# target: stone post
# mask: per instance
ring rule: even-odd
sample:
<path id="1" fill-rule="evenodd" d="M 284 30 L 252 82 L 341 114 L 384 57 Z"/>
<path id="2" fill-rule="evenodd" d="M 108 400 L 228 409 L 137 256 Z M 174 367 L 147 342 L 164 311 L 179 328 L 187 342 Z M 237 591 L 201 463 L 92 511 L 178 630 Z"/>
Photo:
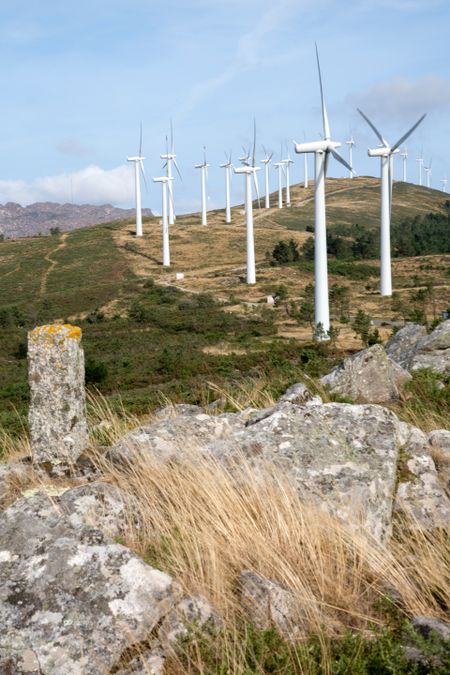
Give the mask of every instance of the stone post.
<path id="1" fill-rule="evenodd" d="M 81 329 L 70 325 L 52 324 L 36 328 L 28 333 L 28 352 L 30 393 L 29 426 L 33 461 L 37 463 L 63 464 L 68 465 L 73 464 L 88 445 L 88 436 L 86 416 L 84 376 L 84 354 L 81 345 Z"/>

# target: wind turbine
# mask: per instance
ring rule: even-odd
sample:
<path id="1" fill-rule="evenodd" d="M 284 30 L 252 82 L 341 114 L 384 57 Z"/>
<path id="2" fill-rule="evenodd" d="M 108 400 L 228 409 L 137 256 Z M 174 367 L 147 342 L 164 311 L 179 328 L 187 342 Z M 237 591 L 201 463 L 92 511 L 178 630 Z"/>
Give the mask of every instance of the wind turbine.
<path id="1" fill-rule="evenodd" d="M 291 158 L 288 150 L 287 159 L 281 160 L 284 165 L 285 170 L 284 170 L 286 181 L 286 207 L 291 207 L 290 190 L 290 164 L 293 164 L 293 160 Z"/>
<path id="2" fill-rule="evenodd" d="M 169 190 L 169 199 L 170 197 L 170 189 L 168 190 L 168 187 L 173 179 L 172 177 L 165 176 L 153 178 L 154 183 L 161 183 L 162 189 L 162 221 L 163 243 L 163 266 L 170 266 L 169 229 L 168 214 L 167 201 L 168 203 L 167 194 Z"/>
<path id="3" fill-rule="evenodd" d="M 207 220 L 206 197 L 206 189 L 208 170 L 209 165 L 206 160 L 206 147 L 204 147 L 204 160 L 202 164 L 195 165 L 195 168 L 201 169 L 201 225 L 207 225 Z"/>
<path id="4" fill-rule="evenodd" d="M 253 151 L 251 165 L 238 167 L 234 167 L 234 174 L 245 174 L 245 203 L 246 225 L 246 253 L 247 275 L 247 284 L 256 284 L 255 254 L 254 242 L 253 219 L 252 181 L 253 180 L 258 200 L 259 202 L 259 193 L 256 172 L 260 170 L 260 167 L 255 166 L 256 158 L 256 124 L 254 121 L 254 138 Z"/>
<path id="5" fill-rule="evenodd" d="M 381 252 L 380 261 L 381 267 L 380 271 L 381 277 L 381 296 L 392 296 L 392 290 L 391 255 L 390 238 L 390 223 L 392 204 L 392 158 L 394 154 L 399 152 L 399 147 L 413 132 L 425 118 L 425 114 L 392 146 L 389 145 L 375 126 L 362 111 L 358 109 L 358 111 L 374 132 L 380 141 L 381 145 L 377 148 L 368 150 L 368 155 L 372 157 L 379 157 L 381 165 L 381 231 L 380 246 Z"/>
<path id="6" fill-rule="evenodd" d="M 439 181 L 442 183 L 443 187 L 443 192 L 447 193 L 447 185 L 448 181 L 447 176 L 443 176 L 445 177 Z"/>
<path id="7" fill-rule="evenodd" d="M 283 208 L 283 196 L 282 192 L 283 186 L 282 176 L 285 171 L 285 166 L 281 160 L 273 165 L 277 168 L 278 174 L 278 208 L 281 209 Z"/>
<path id="8" fill-rule="evenodd" d="M 307 189 L 309 185 L 308 172 L 308 155 L 306 152 L 304 155 L 304 188 Z M 304 139 L 306 142 L 306 135 L 304 132 Z"/>
<path id="9" fill-rule="evenodd" d="M 346 141 L 346 143 L 349 147 L 349 164 L 352 168 L 353 164 L 353 146 L 356 144 L 351 133 L 350 138 L 350 139 Z M 351 180 L 353 177 L 353 170 L 349 170 L 349 176 Z"/>
<path id="10" fill-rule="evenodd" d="M 323 128 L 323 140 L 307 142 L 301 144 L 295 143 L 295 153 L 314 153 L 315 157 L 315 323 L 317 339 L 329 339 L 330 322 L 329 317 L 329 306 L 327 258 L 326 223 L 325 185 L 325 180 L 330 154 L 348 169 L 352 170 L 349 164 L 336 150 L 342 144 L 331 140 L 331 134 L 324 96 L 318 50 L 316 44 L 316 55 L 320 88 Z"/>
<path id="11" fill-rule="evenodd" d="M 403 159 L 403 182 L 407 183 L 407 167 L 408 151 L 406 147 L 405 147 L 404 151 L 400 154 Z"/>
<path id="12" fill-rule="evenodd" d="M 426 176 L 426 184 L 427 188 L 430 188 L 431 186 L 432 163 L 432 159 L 428 167 L 424 167 L 424 169 Z"/>
<path id="13" fill-rule="evenodd" d="M 423 154 L 423 150 L 419 158 L 416 158 L 417 163 L 418 161 L 419 171 L 419 186 L 422 186 L 422 170 L 424 161 Z"/>
<path id="14" fill-rule="evenodd" d="M 270 203 L 269 180 L 269 164 L 273 156 L 273 152 L 269 154 L 263 145 L 263 149 L 265 156 L 260 162 L 264 164 L 265 174 L 265 208 L 268 209 L 270 208 Z"/>
<path id="15" fill-rule="evenodd" d="M 231 199 L 230 195 L 231 189 L 231 171 L 233 167 L 231 159 L 231 150 L 229 154 L 230 155 L 226 156 L 227 162 L 220 165 L 221 168 L 225 168 L 225 177 L 226 199 L 226 210 L 225 208 L 226 216 L 226 223 L 231 223 Z"/>
<path id="16" fill-rule="evenodd" d="M 128 157 L 126 161 L 134 163 L 135 171 L 135 190 L 136 212 L 136 236 L 143 237 L 142 222 L 141 193 L 140 177 L 141 173 L 145 184 L 147 186 L 143 162 L 145 158 L 142 155 L 142 122 L 140 128 L 140 138 L 138 156 Z"/>
<path id="17" fill-rule="evenodd" d="M 169 149 L 168 137 L 166 135 L 166 153 L 159 156 L 166 161 L 162 168 L 166 168 L 166 175 L 168 179 L 169 203 L 168 207 L 169 213 L 169 224 L 173 225 L 175 221 L 173 191 L 173 180 L 172 182 L 173 175 L 172 164 L 174 165 L 181 180 L 182 179 L 180 171 L 176 160 L 176 156 L 174 148 L 173 124 L 171 119 L 170 124 L 170 152 Z"/>

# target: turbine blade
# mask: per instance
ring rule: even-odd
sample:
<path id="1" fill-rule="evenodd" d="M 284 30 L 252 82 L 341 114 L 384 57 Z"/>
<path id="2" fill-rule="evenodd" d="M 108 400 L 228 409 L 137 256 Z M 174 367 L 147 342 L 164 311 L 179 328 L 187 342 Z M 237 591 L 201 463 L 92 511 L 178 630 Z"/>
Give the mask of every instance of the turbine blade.
<path id="1" fill-rule="evenodd" d="M 142 147 L 143 137 L 142 120 L 140 123 L 140 136 L 139 147 L 139 151 L 138 156 L 141 157 L 142 155 Z"/>
<path id="2" fill-rule="evenodd" d="M 253 176 L 255 188 L 256 193 L 258 202 L 258 208 L 261 208 L 260 201 L 259 187 L 257 177 L 256 172 L 253 172 Z"/>
<path id="3" fill-rule="evenodd" d="M 330 151 L 334 158 L 338 161 L 350 171 L 354 173 L 353 169 L 350 165 L 337 151 L 333 150 Z"/>
<path id="4" fill-rule="evenodd" d="M 179 176 L 181 181 L 182 181 L 182 176 L 177 163 L 176 158 L 173 158 L 173 161 L 177 172 Z"/>
<path id="5" fill-rule="evenodd" d="M 144 182 L 147 191 L 148 191 L 148 187 L 145 171 L 142 159 L 140 162 L 139 160 L 140 169 Z"/>
<path id="6" fill-rule="evenodd" d="M 424 119 L 426 117 L 426 113 L 421 116 L 421 117 L 413 126 L 410 130 L 401 137 L 391 149 L 393 151 L 394 151 L 408 138 Z"/>
<path id="7" fill-rule="evenodd" d="M 254 137 L 252 161 L 252 166 L 255 167 L 256 157 L 256 120 L 254 117 Z"/>
<path id="8" fill-rule="evenodd" d="M 323 128 L 325 140 L 330 140 L 331 136 L 328 117 L 326 107 L 324 96 L 321 72 L 317 44 L 316 45 L 316 54 L 318 70 L 320 87 L 321 99 L 322 112 L 323 122 Z"/>
<path id="9" fill-rule="evenodd" d="M 326 178 L 328 171 L 329 162 L 330 156 L 330 152 L 326 152 L 325 157 L 324 164 L 323 162 L 324 170 L 324 177 Z"/>
<path id="10" fill-rule="evenodd" d="M 358 108 L 357 109 L 358 111 L 363 118 L 368 124 L 372 129 L 376 135 L 379 139 L 383 146 L 388 147 L 389 147 L 388 143 L 384 139 L 381 134 L 375 126 L 363 112 Z"/>
<path id="11" fill-rule="evenodd" d="M 174 142 L 173 127 L 173 123 L 171 118 L 170 123 L 170 135 L 171 141 L 170 145 L 171 149 L 171 154 L 174 154 Z"/>

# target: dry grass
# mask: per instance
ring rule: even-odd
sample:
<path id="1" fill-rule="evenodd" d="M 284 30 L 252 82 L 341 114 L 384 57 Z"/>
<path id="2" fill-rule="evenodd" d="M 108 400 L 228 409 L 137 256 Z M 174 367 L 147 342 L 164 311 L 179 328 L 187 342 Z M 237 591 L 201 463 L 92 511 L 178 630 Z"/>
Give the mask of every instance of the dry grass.
<path id="1" fill-rule="evenodd" d="M 349 527 L 309 504 L 303 502 L 293 487 L 270 465 L 256 474 L 243 457 L 227 468 L 217 460 L 190 452 L 189 459 L 173 464 L 162 464 L 155 459 L 136 456 L 122 469 L 102 464 L 107 479 L 136 497 L 141 523 L 140 528 L 129 530 L 124 543 L 134 549 L 150 563 L 174 575 L 189 594 L 202 593 L 216 606 L 224 618 L 226 626 L 219 649 L 236 651 L 236 673 L 240 672 L 239 655 L 242 651 L 242 632 L 237 627 L 242 619 L 236 596 L 236 580 L 242 570 L 251 569 L 293 590 L 304 613 L 304 632 L 321 636 L 325 662 L 328 641 L 348 628 L 367 633 L 373 625 L 383 621 L 375 604 L 393 588 L 401 596 L 405 614 L 442 615 L 441 607 L 450 606 L 450 558 L 447 535 L 426 535 L 404 521 L 399 528 L 400 535 L 390 551 L 355 528 Z M 193 672 L 204 672 L 200 660 Z"/>

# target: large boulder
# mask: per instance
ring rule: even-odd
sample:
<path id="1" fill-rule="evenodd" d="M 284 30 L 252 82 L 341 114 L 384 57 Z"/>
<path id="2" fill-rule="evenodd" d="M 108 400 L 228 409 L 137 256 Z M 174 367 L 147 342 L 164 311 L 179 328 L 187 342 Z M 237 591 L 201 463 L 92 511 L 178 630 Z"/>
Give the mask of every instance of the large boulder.
<path id="1" fill-rule="evenodd" d="M 428 335 L 425 326 L 408 322 L 392 336 L 390 337 L 385 346 L 385 350 L 390 358 L 404 368 L 408 370 L 411 368 L 413 355 L 419 341 Z"/>
<path id="2" fill-rule="evenodd" d="M 450 320 L 446 320 L 438 325 L 433 332 L 427 335 L 424 327 L 413 324 L 407 324 L 387 341 L 385 348 L 388 356 L 409 371 L 424 368 L 429 368 L 439 373 L 450 373 Z"/>
<path id="3" fill-rule="evenodd" d="M 329 388 L 332 393 L 339 393 L 357 400 L 363 400 L 371 402 L 383 402 L 399 398 L 402 387 L 411 377 L 409 373 L 387 356 L 385 351 L 381 345 L 374 345 L 347 358 L 327 375 L 321 378 L 321 383 Z"/>
<path id="4" fill-rule="evenodd" d="M 58 500 L 52 501 L 42 494 L 17 501 L 0 515 L 0 620 L 2 627 L 0 638 L 0 672 L 18 675 L 35 672 L 41 675 L 95 675 L 108 672 L 120 665 L 123 655 L 130 646 L 144 642 L 167 614 L 182 598 L 181 589 L 170 576 L 149 566 L 125 547 L 106 537 L 101 530 L 82 524 L 83 506 L 72 507 L 77 500 L 66 493 L 65 504 L 60 507 Z M 89 508 L 89 519 L 95 518 L 95 508 Z"/>

